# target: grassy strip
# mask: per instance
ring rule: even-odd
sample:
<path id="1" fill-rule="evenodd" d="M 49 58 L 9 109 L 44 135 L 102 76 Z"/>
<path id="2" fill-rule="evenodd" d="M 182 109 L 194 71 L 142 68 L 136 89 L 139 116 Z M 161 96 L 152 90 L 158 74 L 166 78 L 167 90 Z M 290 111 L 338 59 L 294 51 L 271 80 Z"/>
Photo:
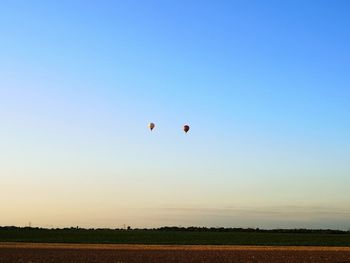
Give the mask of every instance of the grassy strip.
<path id="1" fill-rule="evenodd" d="M 27 228 L 14 228 L 12 229 L 0 228 L 0 242 L 29 242 L 52 243 L 87 243 L 116 244 L 134 244 L 185 245 L 258 245 L 281 246 L 350 246 L 350 233 L 293 233 L 263 232 L 243 232 L 195 231 L 175 231 L 153 230 L 128 230 L 94 229 L 49 229 Z"/>

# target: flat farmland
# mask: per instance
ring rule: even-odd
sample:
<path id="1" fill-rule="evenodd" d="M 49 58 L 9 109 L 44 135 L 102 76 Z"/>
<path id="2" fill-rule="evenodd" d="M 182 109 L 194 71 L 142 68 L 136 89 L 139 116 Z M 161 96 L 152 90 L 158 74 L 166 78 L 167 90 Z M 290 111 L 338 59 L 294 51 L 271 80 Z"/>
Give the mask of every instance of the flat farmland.
<path id="1" fill-rule="evenodd" d="M 25 262 L 37 263 L 42 262 L 64 262 L 68 263 L 73 262 L 77 263 L 84 262 L 129 263 L 144 262 L 148 263 L 161 262 L 173 263 L 192 262 L 220 262 L 224 263 L 233 262 L 281 262 L 285 263 L 290 262 L 350 262 L 350 247 L 326 247 L 280 246 L 225 246 L 203 245 L 139 245 L 107 244 L 64 244 L 42 243 L 10 243 L 0 243 L 0 263 Z"/>
<path id="2" fill-rule="evenodd" d="M 190 231 L 186 230 L 174 231 L 150 230 L 127 230 L 99 229 L 47 229 L 25 228 L 0 228 L 0 242 L 15 242 L 38 243 L 52 243 L 113 244 L 132 244 L 155 245 L 242 245 L 253 246 L 257 245 L 264 246 L 327 246 L 343 247 L 350 246 L 350 232 L 335 233 L 326 231 L 316 232 L 296 232 L 268 232 L 264 231 L 254 232 L 230 231 Z"/>

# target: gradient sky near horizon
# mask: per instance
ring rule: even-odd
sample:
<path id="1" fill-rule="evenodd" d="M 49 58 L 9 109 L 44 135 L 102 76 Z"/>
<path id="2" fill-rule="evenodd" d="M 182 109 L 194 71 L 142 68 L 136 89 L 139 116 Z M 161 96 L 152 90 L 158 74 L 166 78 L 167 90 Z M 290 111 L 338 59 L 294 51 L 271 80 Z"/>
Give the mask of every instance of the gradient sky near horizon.
<path id="1" fill-rule="evenodd" d="M 154 227 L 167 225 L 284 228 L 296 227 L 350 229 L 350 2 L 344 1 L 123 1 L 5 1 L 0 2 L 0 225 L 27 225 L 50 227 L 74 226 L 89 227 Z M 181 131 L 186 122 L 192 127 L 187 136 Z M 155 122 L 156 128 L 152 133 L 146 128 L 149 121 Z"/>

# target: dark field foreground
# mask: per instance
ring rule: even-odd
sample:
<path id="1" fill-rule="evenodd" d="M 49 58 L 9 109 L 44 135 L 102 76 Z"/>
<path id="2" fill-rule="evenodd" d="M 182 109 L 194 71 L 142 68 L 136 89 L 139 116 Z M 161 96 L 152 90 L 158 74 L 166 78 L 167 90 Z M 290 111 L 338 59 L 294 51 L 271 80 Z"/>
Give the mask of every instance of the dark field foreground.
<path id="1" fill-rule="evenodd" d="M 281 262 L 285 263 L 290 262 L 350 262 L 350 248 L 342 247 L 284 247 L 262 246 L 258 247 L 250 246 L 209 246 L 199 245 L 195 246 L 161 245 L 141 245 L 75 244 L 7 243 L 0 243 L 0 263 L 25 262 L 37 263 L 46 262 L 87 263 L 91 262 L 136 263 L 152 263 L 165 262 L 169 263 L 214 262 L 222 263 L 235 262 Z"/>
<path id="2" fill-rule="evenodd" d="M 188 229 L 154 230 L 124 230 L 102 229 L 78 229 L 74 228 L 68 229 L 52 229 L 0 227 L 0 242 L 16 242 L 39 243 L 80 243 L 113 244 L 176 245 L 243 245 L 284 246 L 335 246 L 339 247 L 346 246 L 350 246 L 350 232 L 298 230 L 259 231 L 235 230 L 224 231 L 210 230 L 203 231 L 199 229 L 192 231 Z"/>

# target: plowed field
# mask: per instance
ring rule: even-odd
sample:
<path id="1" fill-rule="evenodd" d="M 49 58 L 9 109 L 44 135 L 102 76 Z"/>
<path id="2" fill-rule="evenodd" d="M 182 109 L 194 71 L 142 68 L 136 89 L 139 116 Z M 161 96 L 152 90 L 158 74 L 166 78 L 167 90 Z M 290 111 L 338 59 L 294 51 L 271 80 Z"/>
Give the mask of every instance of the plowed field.
<path id="1" fill-rule="evenodd" d="M 57 262 L 76 263 L 103 262 L 107 263 L 111 262 L 116 263 L 139 263 L 143 262 L 152 263 L 156 262 L 160 263 L 164 262 L 168 263 L 215 262 L 221 263 L 236 262 L 281 262 L 285 263 L 290 262 L 346 262 L 350 263 L 350 247 L 303 247 L 241 246 L 182 246 L 172 245 L 168 246 L 160 245 L 111 245 L 105 244 L 101 245 L 97 244 L 53 244 L 31 243 L 0 243 L 0 263 L 18 262 L 25 263 Z"/>

